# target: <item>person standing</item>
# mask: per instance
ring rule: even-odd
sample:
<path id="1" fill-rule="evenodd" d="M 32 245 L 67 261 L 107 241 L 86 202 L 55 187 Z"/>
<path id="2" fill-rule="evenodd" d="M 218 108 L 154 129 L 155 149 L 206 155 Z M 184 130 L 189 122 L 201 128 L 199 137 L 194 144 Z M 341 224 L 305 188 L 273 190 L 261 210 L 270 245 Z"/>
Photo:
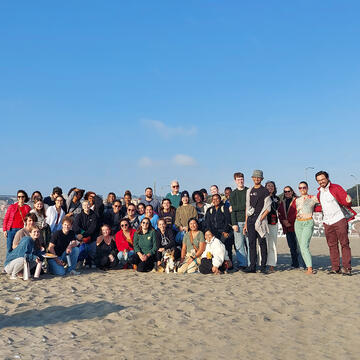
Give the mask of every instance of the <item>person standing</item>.
<path id="1" fill-rule="evenodd" d="M 278 211 L 279 219 L 282 225 L 283 231 L 287 239 L 288 247 L 289 247 L 292 261 L 290 266 L 294 268 L 299 268 L 299 259 L 302 264 L 303 260 L 300 254 L 296 237 L 294 226 L 296 218 L 296 207 L 295 205 L 296 195 L 294 191 L 291 186 L 285 186 L 283 191 L 284 193 L 284 199 L 280 202 Z"/>
<path id="2" fill-rule="evenodd" d="M 277 193 L 277 189 L 274 181 L 268 181 L 265 185 L 266 189 L 270 192 L 271 206 L 270 211 L 267 216 L 269 231 L 266 237 L 267 243 L 268 256 L 267 263 L 270 272 L 273 272 L 275 267 L 277 263 L 277 246 L 278 224 L 278 210 L 280 199 L 276 194 Z"/>
<path id="3" fill-rule="evenodd" d="M 261 254 L 261 273 L 267 274 L 266 266 L 267 260 L 267 252 L 266 235 L 269 231 L 267 217 L 270 211 L 271 205 L 270 193 L 266 188 L 261 185 L 263 178 L 263 171 L 259 170 L 253 170 L 252 179 L 254 183 L 253 187 L 248 189 L 246 195 L 246 217 L 243 232 L 248 234 L 249 242 L 250 266 L 244 271 L 248 273 L 256 273 L 257 257 L 257 239 L 259 243 Z"/>
<path id="4" fill-rule="evenodd" d="M 240 269 L 245 269 L 250 263 L 248 248 L 249 246 L 247 236 L 242 232 L 245 224 L 246 194 L 248 188 L 244 186 L 244 175 L 240 172 L 234 173 L 234 178 L 237 188 L 231 192 L 229 200 L 232 211 L 231 214 L 231 222 L 234 233 L 234 243 L 236 255 L 237 262 Z"/>
<path id="5" fill-rule="evenodd" d="M 329 175 L 326 171 L 318 171 L 315 176 L 316 180 L 320 186 L 318 190 L 317 198 L 321 205 L 323 214 L 323 220 L 326 239 L 329 247 L 331 264 L 331 269 L 330 274 L 337 274 L 341 273 L 340 264 L 340 257 L 338 243 L 340 243 L 342 251 L 342 274 L 350 276 L 351 274 L 351 250 L 348 235 L 348 221 L 351 221 L 355 217 L 356 213 L 351 207 L 352 202 L 351 198 L 341 186 L 330 182 Z"/>
<path id="6" fill-rule="evenodd" d="M 171 201 L 171 205 L 176 209 L 180 206 L 181 196 L 181 195 L 179 192 L 179 183 L 177 180 L 173 180 L 171 183 L 171 192 L 170 192 L 164 197 Z"/>
<path id="7" fill-rule="evenodd" d="M 25 217 L 31 210 L 29 205 L 25 204 L 29 199 L 27 193 L 23 190 L 18 190 L 17 195 L 18 202 L 9 206 L 5 215 L 3 222 L 3 232 L 7 242 L 6 247 L 6 254 L 8 254 L 12 249 L 13 240 L 17 232 L 24 227 L 25 223 Z"/>
<path id="8" fill-rule="evenodd" d="M 55 201 L 55 205 L 49 206 L 46 212 L 46 222 L 49 226 L 51 230 L 51 232 L 54 232 L 58 230 L 61 230 L 62 226 L 62 221 L 65 215 L 65 211 L 63 209 L 64 198 L 60 195 L 56 197 Z"/>
<path id="9" fill-rule="evenodd" d="M 143 201 L 145 205 L 152 205 L 153 210 L 156 214 L 159 212 L 160 208 L 160 204 L 159 200 L 153 198 L 153 191 L 151 187 L 147 187 L 145 190 L 145 200 Z"/>

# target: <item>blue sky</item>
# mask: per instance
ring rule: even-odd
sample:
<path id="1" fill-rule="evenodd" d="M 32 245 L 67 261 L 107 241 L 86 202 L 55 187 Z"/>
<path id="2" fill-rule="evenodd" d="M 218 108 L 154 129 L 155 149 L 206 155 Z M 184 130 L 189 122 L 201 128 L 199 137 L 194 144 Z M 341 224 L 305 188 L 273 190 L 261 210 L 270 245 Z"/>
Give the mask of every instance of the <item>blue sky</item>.
<path id="1" fill-rule="evenodd" d="M 157 193 L 165 194 L 173 177 L 179 179 L 181 188 L 191 191 L 216 183 L 222 187 L 233 184 L 232 175 L 234 171 L 243 171 L 249 185 L 252 169 L 263 169 L 266 180 L 275 180 L 279 187 L 289 184 L 295 187 L 305 176 L 305 167 L 315 167 L 307 172 L 311 187 L 315 190 L 314 171 L 322 169 L 328 170 L 333 181 L 350 188 L 354 183 L 353 174 L 360 180 L 359 154 L 360 76 L 360 29 L 358 25 L 359 1 L 190 1 L 98 1 L 52 2 L 0 1 L 0 112 L 2 139 L 0 147 L 2 166 L 0 193 L 15 193 L 17 188 L 24 188 L 31 192 L 38 188 L 46 194 L 57 184 L 66 191 L 74 185 L 104 194 L 111 190 L 121 195 L 127 188 L 138 194 L 156 181 Z"/>

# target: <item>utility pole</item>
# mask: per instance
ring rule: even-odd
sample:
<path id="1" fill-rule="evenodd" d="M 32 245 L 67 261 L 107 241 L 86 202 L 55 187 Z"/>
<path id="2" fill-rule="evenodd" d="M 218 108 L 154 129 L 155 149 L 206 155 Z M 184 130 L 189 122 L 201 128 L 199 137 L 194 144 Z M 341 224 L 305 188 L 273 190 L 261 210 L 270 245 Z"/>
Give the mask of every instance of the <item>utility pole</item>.
<path id="1" fill-rule="evenodd" d="M 354 178 L 356 183 L 357 199 L 357 205 L 359 208 L 359 191 L 358 186 L 359 186 L 357 177 L 356 176 L 351 174 L 350 176 Z"/>
<path id="2" fill-rule="evenodd" d="M 311 169 L 314 170 L 314 167 L 306 167 L 305 170 L 305 181 L 308 183 L 307 175 L 307 171 Z"/>

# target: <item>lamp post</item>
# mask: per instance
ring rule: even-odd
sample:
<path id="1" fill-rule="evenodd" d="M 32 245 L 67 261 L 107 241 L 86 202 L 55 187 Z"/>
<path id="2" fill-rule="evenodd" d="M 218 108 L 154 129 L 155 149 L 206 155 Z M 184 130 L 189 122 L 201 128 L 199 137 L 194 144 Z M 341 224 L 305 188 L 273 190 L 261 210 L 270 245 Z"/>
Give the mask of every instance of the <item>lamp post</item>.
<path id="1" fill-rule="evenodd" d="M 312 170 L 316 169 L 313 167 L 306 167 L 305 170 L 305 181 L 308 182 L 307 175 L 307 171 L 311 169 Z"/>
<path id="2" fill-rule="evenodd" d="M 358 181 L 356 176 L 351 174 L 350 176 L 353 177 L 356 183 L 357 199 L 357 206 L 359 206 L 359 192 L 358 185 Z"/>

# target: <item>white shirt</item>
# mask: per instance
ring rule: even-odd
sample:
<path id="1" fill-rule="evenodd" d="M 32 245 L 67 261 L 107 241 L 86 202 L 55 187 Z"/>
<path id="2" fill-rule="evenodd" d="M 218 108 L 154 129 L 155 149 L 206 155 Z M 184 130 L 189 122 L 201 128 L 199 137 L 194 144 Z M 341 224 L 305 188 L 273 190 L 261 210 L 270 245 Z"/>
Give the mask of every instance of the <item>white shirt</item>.
<path id="1" fill-rule="evenodd" d="M 324 188 L 320 187 L 320 202 L 322 207 L 323 215 L 324 215 L 323 222 L 328 225 L 332 225 L 344 218 L 344 216 L 338 203 L 335 198 L 330 192 L 329 188 L 330 186 L 330 181 L 327 186 Z"/>

